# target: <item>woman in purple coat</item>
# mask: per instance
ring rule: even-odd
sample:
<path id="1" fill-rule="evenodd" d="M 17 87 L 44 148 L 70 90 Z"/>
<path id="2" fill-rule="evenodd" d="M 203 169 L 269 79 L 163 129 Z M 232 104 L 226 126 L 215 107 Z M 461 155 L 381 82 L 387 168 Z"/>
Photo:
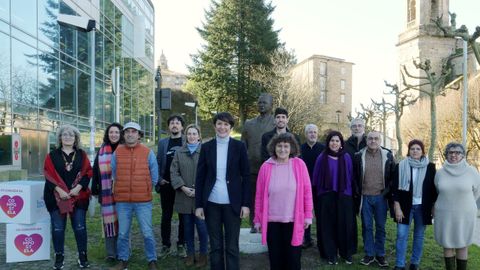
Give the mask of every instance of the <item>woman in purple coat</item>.
<path id="1" fill-rule="evenodd" d="M 317 188 L 313 196 L 317 196 L 318 204 L 318 210 L 317 225 L 319 233 L 317 236 L 317 244 L 321 257 L 327 260 L 329 264 L 333 265 L 338 264 L 337 259 L 337 254 L 340 254 L 347 264 L 352 264 L 352 255 L 356 253 L 357 239 L 357 230 L 353 199 L 354 189 L 354 185 L 352 180 L 353 172 L 352 160 L 350 156 L 344 149 L 344 140 L 342 134 L 337 131 L 331 131 L 328 135 L 326 141 L 326 148 L 316 160 L 313 177 L 313 185 Z"/>

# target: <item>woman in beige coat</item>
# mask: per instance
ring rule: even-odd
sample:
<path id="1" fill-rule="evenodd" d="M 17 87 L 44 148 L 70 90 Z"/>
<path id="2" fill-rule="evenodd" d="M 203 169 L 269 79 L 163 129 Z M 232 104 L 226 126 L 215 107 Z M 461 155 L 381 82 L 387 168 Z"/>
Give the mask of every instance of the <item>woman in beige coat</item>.
<path id="1" fill-rule="evenodd" d="M 176 192 L 174 210 L 181 214 L 184 221 L 184 236 L 187 248 L 186 266 L 192 266 L 194 262 L 196 267 L 204 267 L 207 263 L 208 235 L 205 220 L 198 219 L 195 215 L 195 181 L 198 161 L 201 147 L 200 140 L 200 129 L 194 124 L 187 126 L 185 133 L 187 138 L 186 144 L 176 151 L 170 168 L 171 176 L 171 183 Z M 195 263 L 194 226 L 196 226 L 200 244 L 200 254 Z"/>
<path id="2" fill-rule="evenodd" d="M 463 145 L 458 143 L 449 143 L 446 147 L 445 152 L 446 160 L 442 168 L 436 172 L 434 182 L 438 192 L 438 196 L 434 208 L 434 231 L 435 239 L 444 249 L 445 264 L 447 270 L 455 270 L 455 262 L 458 270 L 467 270 L 468 247 L 473 241 L 477 211 L 476 200 L 480 195 L 480 175 L 476 169 L 468 164 L 465 159 L 465 149 Z"/>

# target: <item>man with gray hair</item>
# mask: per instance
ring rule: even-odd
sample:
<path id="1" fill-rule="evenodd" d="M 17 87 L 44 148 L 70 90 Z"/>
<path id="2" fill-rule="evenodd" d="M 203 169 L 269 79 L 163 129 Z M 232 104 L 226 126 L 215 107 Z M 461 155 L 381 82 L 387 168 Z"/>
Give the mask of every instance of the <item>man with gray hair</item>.
<path id="1" fill-rule="evenodd" d="M 367 136 L 367 147 L 365 147 L 355 154 L 353 160 L 354 174 L 354 178 L 356 182 L 357 196 L 361 201 L 356 205 L 361 214 L 362 226 L 362 233 L 364 245 L 365 257 L 359 262 L 364 265 L 369 265 L 375 261 L 381 267 L 387 267 L 388 263 L 385 257 L 385 246 L 386 234 L 385 227 L 389 205 L 388 200 L 391 196 L 390 187 L 394 174 L 395 161 L 390 150 L 381 147 L 381 133 L 377 131 L 370 131 Z"/>
<path id="2" fill-rule="evenodd" d="M 360 118 L 355 118 L 350 122 L 351 135 L 347 140 L 345 143 L 345 149 L 353 159 L 354 154 L 359 151 L 366 146 L 365 126 L 365 122 L 364 119 Z"/>
<path id="3" fill-rule="evenodd" d="M 271 130 L 275 127 L 274 118 L 272 115 L 272 107 L 273 99 L 271 95 L 267 93 L 261 93 L 258 99 L 257 105 L 257 109 L 259 113 L 257 117 L 247 120 L 244 125 L 241 137 L 241 139 L 245 144 L 247 148 L 247 152 L 250 166 L 250 172 L 251 176 L 250 178 L 252 197 L 252 206 L 254 206 L 256 187 L 257 174 L 262 163 L 261 152 L 260 154 L 261 144 L 261 139 L 263 134 Z M 253 222 L 254 214 L 254 207 L 252 207 L 250 216 L 251 230 L 252 234 L 256 232 Z"/>
<path id="4" fill-rule="evenodd" d="M 307 124 L 305 127 L 305 132 L 306 142 L 301 145 L 301 158 L 305 163 L 307 167 L 311 183 L 313 184 L 313 172 L 315 164 L 317 158 L 320 154 L 326 147 L 318 141 L 318 127 L 314 124 Z M 312 240 L 310 226 L 305 230 L 303 245 L 301 246 L 304 248 L 308 248 L 313 245 Z M 312 187 L 312 197 L 313 199 L 315 216 L 318 217 L 317 212 L 318 211 L 317 204 L 317 197 L 315 193 L 317 189 L 314 187 Z M 318 236 L 318 230 L 317 233 Z"/>

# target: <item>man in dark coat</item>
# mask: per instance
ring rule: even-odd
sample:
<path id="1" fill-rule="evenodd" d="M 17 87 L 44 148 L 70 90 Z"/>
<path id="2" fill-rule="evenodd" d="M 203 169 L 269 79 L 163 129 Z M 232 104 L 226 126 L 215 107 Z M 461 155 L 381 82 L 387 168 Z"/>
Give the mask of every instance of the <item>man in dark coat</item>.
<path id="1" fill-rule="evenodd" d="M 270 156 L 267 150 L 267 146 L 271 139 L 277 134 L 285 133 L 290 131 L 287 126 L 289 118 L 288 117 L 288 111 L 283 108 L 276 108 L 274 114 L 275 129 L 272 130 L 263 134 L 261 141 L 261 154 L 262 162 L 266 161 Z M 297 134 L 293 134 L 299 145 L 300 145 L 300 139 Z"/>
<path id="2" fill-rule="evenodd" d="M 159 192 L 162 211 L 161 222 L 161 228 L 162 248 L 159 255 L 163 258 L 171 255 L 173 252 L 171 248 L 171 226 L 176 192 L 171 185 L 170 172 L 170 167 L 175 153 L 177 149 L 181 148 L 185 141 L 183 134 L 183 128 L 185 123 L 183 118 L 179 115 L 173 114 L 167 120 L 170 136 L 166 138 L 160 139 L 158 144 L 157 159 L 160 178 L 156 187 L 157 192 Z M 177 255 L 181 257 L 186 257 L 186 252 L 184 246 L 184 229 L 183 218 L 181 218 L 181 214 L 178 214 L 179 218 L 177 250 Z"/>
<path id="3" fill-rule="evenodd" d="M 365 125 L 365 121 L 360 118 L 356 118 L 351 121 L 350 125 L 351 133 L 352 134 L 347 140 L 345 143 L 345 149 L 353 159 L 354 154 L 359 151 L 366 146 Z"/>
<path id="4" fill-rule="evenodd" d="M 365 266 L 375 262 L 381 267 L 387 267 L 388 263 L 385 257 L 385 245 L 386 235 L 385 226 L 391 198 L 390 188 L 394 175 L 395 161 L 391 151 L 380 146 L 381 140 L 381 133 L 377 131 L 370 131 L 367 136 L 367 147 L 362 149 L 354 155 L 353 161 L 357 206 L 361 214 L 362 226 L 362 233 L 365 252 L 365 257 L 359 262 Z"/>
<path id="5" fill-rule="evenodd" d="M 318 139 L 318 127 L 313 124 L 307 124 L 305 127 L 305 132 L 306 142 L 301 145 L 301 158 L 306 164 L 311 182 L 313 183 L 313 172 L 315 164 L 317 158 L 320 154 L 325 148 L 323 144 L 317 141 Z M 305 231 L 304 237 L 303 248 L 308 248 L 313 245 L 312 241 L 310 225 Z M 318 218 L 317 199 L 316 188 L 312 186 L 312 195 L 314 206 L 315 217 Z"/>

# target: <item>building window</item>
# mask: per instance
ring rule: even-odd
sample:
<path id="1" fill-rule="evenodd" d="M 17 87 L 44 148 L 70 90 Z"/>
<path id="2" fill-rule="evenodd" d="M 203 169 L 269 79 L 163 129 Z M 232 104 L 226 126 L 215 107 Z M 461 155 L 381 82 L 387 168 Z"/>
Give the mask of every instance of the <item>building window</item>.
<path id="1" fill-rule="evenodd" d="M 345 75 L 346 71 L 345 67 L 341 67 L 341 74 L 344 75 Z"/>
<path id="2" fill-rule="evenodd" d="M 415 20 L 416 18 L 416 0 L 408 0 L 407 15 L 407 22 L 411 22 Z"/>
<path id="3" fill-rule="evenodd" d="M 346 81 L 342 79 L 340 82 L 340 86 L 341 90 L 345 90 L 346 86 Z"/>
<path id="4" fill-rule="evenodd" d="M 322 76 L 326 76 L 327 74 L 327 63 L 325 62 L 320 62 L 320 75 Z"/>
<path id="5" fill-rule="evenodd" d="M 320 89 L 321 91 L 325 91 L 326 89 L 326 77 L 320 77 Z"/>
<path id="6" fill-rule="evenodd" d="M 62 112 L 72 114 L 76 113 L 76 97 L 75 93 L 76 77 L 76 73 L 74 68 L 67 64 L 61 62 L 60 65 L 60 107 Z"/>
<path id="7" fill-rule="evenodd" d="M 327 101 L 327 95 L 326 91 L 322 90 L 321 92 L 320 90 L 320 102 L 321 104 L 325 104 Z"/>
<path id="8" fill-rule="evenodd" d="M 342 93 L 340 95 L 340 101 L 341 103 L 345 103 L 345 95 L 346 94 Z"/>

